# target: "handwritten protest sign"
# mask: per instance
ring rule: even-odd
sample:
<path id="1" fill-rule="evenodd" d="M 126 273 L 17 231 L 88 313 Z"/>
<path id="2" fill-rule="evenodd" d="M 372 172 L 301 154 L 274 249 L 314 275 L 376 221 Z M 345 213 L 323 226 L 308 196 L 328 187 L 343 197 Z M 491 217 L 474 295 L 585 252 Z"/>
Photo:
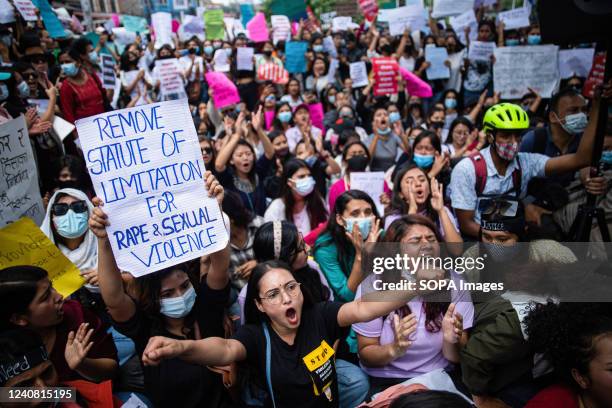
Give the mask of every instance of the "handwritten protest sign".
<path id="1" fill-rule="evenodd" d="M 406 84 L 406 88 L 408 92 L 411 96 L 415 96 L 423 98 L 428 98 L 432 96 L 433 92 L 431 87 L 428 83 L 424 81 L 415 74 L 404 67 L 400 67 L 399 70 Z"/>
<path id="2" fill-rule="evenodd" d="M 155 47 L 159 48 L 165 44 L 167 44 L 174 47 L 172 36 L 172 17 L 170 13 L 162 12 L 158 12 L 151 15 L 151 24 L 153 28 L 155 35 Z"/>
<path id="3" fill-rule="evenodd" d="M 493 54 L 496 47 L 494 42 L 486 42 L 474 41 L 470 43 L 468 58 L 471 60 L 485 60 L 489 61 L 491 56 Z"/>
<path id="4" fill-rule="evenodd" d="M 431 64 L 426 71 L 428 80 L 441 79 L 446 79 L 450 77 L 450 68 L 444 63 L 448 58 L 447 48 L 443 47 L 427 46 L 425 49 L 425 60 Z"/>
<path id="5" fill-rule="evenodd" d="M 101 64 L 100 64 L 102 72 L 101 74 L 102 78 L 102 84 L 105 89 L 114 89 L 116 80 L 114 68 L 115 63 L 113 57 L 107 54 L 100 54 L 100 60 Z"/>
<path id="6" fill-rule="evenodd" d="M 250 47 L 236 47 L 237 53 L 237 69 L 242 70 L 253 71 L 253 63 L 254 49 Z"/>
<path id="7" fill-rule="evenodd" d="M 580 77 L 587 77 L 592 66 L 595 49 L 591 48 L 579 49 L 559 50 L 559 65 L 560 77 L 563 79 L 576 75 Z"/>
<path id="8" fill-rule="evenodd" d="M 369 83 L 367 69 L 364 61 L 360 61 L 358 62 L 350 63 L 349 70 L 353 88 L 357 88 L 367 86 Z"/>
<path id="9" fill-rule="evenodd" d="M 225 49 L 216 49 L 213 59 L 214 71 L 219 72 L 230 72 L 230 65 L 228 57 Z"/>
<path id="10" fill-rule="evenodd" d="M 393 94 L 397 93 L 398 89 L 397 76 L 399 66 L 394 58 L 390 57 L 380 57 L 378 58 L 373 58 L 372 62 L 375 85 L 373 90 L 375 96 L 379 96 Z"/>
<path id="11" fill-rule="evenodd" d="M 83 285 L 84 281 L 80 274 L 79 270 L 57 247 L 30 218 L 24 217 L 0 230 L 0 269 L 18 265 L 28 265 L 37 266 L 46 270 L 55 289 L 65 297 L 69 296 Z"/>
<path id="12" fill-rule="evenodd" d="M 606 61 L 606 52 L 601 51 L 597 53 L 594 58 L 590 72 L 585 82 L 583 89 L 583 95 L 588 98 L 593 98 L 594 96 L 595 87 L 603 84 L 605 75 Z"/>
<path id="13" fill-rule="evenodd" d="M 49 33 L 52 38 L 63 38 L 67 36 L 67 35 L 61 22 L 47 0 L 33 0 L 33 4 L 38 8 L 45 27 Z"/>
<path id="14" fill-rule="evenodd" d="M 320 18 L 323 24 L 330 24 L 332 20 L 336 15 L 337 17 L 337 12 L 335 11 L 329 11 L 331 12 L 321 13 Z"/>
<path id="15" fill-rule="evenodd" d="M 155 65 L 154 74 L 160 82 L 160 92 L 163 99 L 180 99 L 186 96 L 183 80 L 180 73 L 181 69 L 178 60 L 174 59 L 165 59 L 161 60 L 156 60 Z"/>
<path id="16" fill-rule="evenodd" d="M 380 201 L 380 197 L 384 190 L 384 172 L 351 172 L 350 177 L 350 186 L 351 190 L 360 190 L 368 194 L 372 199 L 376 205 L 379 214 L 384 214 L 384 206 Z"/>
<path id="17" fill-rule="evenodd" d="M 206 10 L 204 14 L 204 18 L 206 31 L 206 38 L 210 40 L 219 39 L 224 39 L 225 31 L 225 24 L 223 19 L 224 15 L 223 10 L 219 9 L 214 9 L 212 10 Z"/>
<path id="18" fill-rule="evenodd" d="M 465 34 L 465 28 L 469 27 L 470 31 L 469 36 L 469 40 L 473 41 L 477 39 L 478 31 L 478 23 L 473 9 L 469 9 L 463 13 L 449 18 L 449 22 L 452 27 L 456 33 L 461 43 L 465 45 L 467 44 L 467 40 Z"/>
<path id="19" fill-rule="evenodd" d="M 437 18 L 449 16 L 458 15 L 463 13 L 469 10 L 474 8 L 474 0 L 434 0 L 433 4 L 432 17 Z"/>
<path id="20" fill-rule="evenodd" d="M 40 226 L 45 214 L 39 189 L 36 164 L 30 143 L 25 118 L 21 116 L 0 126 L 0 227 L 12 222 L 24 216 L 30 217 Z"/>
<path id="21" fill-rule="evenodd" d="M 352 22 L 352 17 L 348 16 L 337 16 L 332 19 L 332 31 L 336 32 L 348 30 L 349 26 Z"/>
<path id="22" fill-rule="evenodd" d="M 285 66 L 286 70 L 290 73 L 301 73 L 306 72 L 306 58 L 305 54 L 308 48 L 308 43 L 303 41 L 292 41 L 285 44 L 285 57 L 286 55 Z"/>
<path id="23" fill-rule="evenodd" d="M 246 26 L 248 32 L 248 36 L 252 41 L 257 42 L 264 42 L 269 40 L 269 34 L 264 13 L 258 12 L 249 22 Z"/>
<path id="24" fill-rule="evenodd" d="M 288 17 L 291 21 L 298 21 L 301 19 L 307 19 L 306 5 L 305 1 L 301 0 L 273 0 L 270 8 L 273 14 L 278 15 L 284 15 Z"/>
<path id="25" fill-rule="evenodd" d="M 31 0 L 13 0 L 13 3 L 22 16 L 25 21 L 37 21 L 36 9 Z"/>
<path id="26" fill-rule="evenodd" d="M 426 25 L 425 17 L 422 5 L 410 5 L 389 10 L 388 19 L 390 34 L 395 36 L 403 34 L 406 28 L 408 28 L 412 31 L 419 31 Z"/>
<path id="27" fill-rule="evenodd" d="M 529 18 L 531 11 L 531 7 L 521 7 L 499 13 L 498 18 L 499 21 L 504 23 L 504 29 L 507 30 L 516 29 L 524 27 L 528 27 L 530 24 Z"/>
<path id="28" fill-rule="evenodd" d="M 328 53 L 329 53 L 332 58 L 336 58 L 338 57 L 338 53 L 333 39 L 331 36 L 327 36 L 323 38 L 323 43 L 324 51 Z"/>
<path id="29" fill-rule="evenodd" d="M 533 88 L 544 98 L 549 98 L 556 89 L 559 83 L 558 60 L 558 47 L 553 45 L 541 45 L 537 46 L 496 47 L 494 54 L 496 61 L 493 67 L 494 90 L 501 93 L 501 98 L 508 99 L 516 99 L 529 92 L 528 87 Z"/>
<path id="30" fill-rule="evenodd" d="M 13 23 L 15 20 L 15 14 L 13 8 L 9 2 L 8 0 L 0 0 L 0 23 L 2 24 L 6 24 Z"/>
<path id="31" fill-rule="evenodd" d="M 378 4 L 376 0 L 359 0 L 359 6 L 365 17 L 369 21 L 373 21 L 378 14 L 379 9 Z"/>
<path id="32" fill-rule="evenodd" d="M 271 22 L 273 33 L 273 41 L 275 45 L 279 41 L 283 41 L 288 39 L 291 33 L 291 27 L 290 22 L 287 16 L 281 15 L 271 15 Z"/>
<path id="33" fill-rule="evenodd" d="M 199 149 L 197 135 L 186 100 L 177 100 L 110 112 L 78 120 L 76 124 L 88 170 L 98 196 L 104 201 L 110 224 L 107 229 L 112 249 L 119 268 L 139 277 L 224 248 L 228 238 L 219 206 L 215 199 L 208 196 L 203 178 L 205 169 Z"/>
<path id="34" fill-rule="evenodd" d="M 227 106 L 235 104 L 240 102 L 240 97 L 237 89 L 235 85 L 225 74 L 216 72 L 208 72 L 206 75 L 206 80 L 209 86 L 213 91 L 213 101 L 216 108 L 221 109 Z"/>

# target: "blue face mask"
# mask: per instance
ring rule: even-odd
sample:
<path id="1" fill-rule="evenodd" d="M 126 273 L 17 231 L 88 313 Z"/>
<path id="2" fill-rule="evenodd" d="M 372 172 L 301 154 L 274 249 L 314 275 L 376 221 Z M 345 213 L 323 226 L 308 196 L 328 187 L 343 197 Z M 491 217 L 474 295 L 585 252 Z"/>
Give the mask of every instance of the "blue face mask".
<path id="1" fill-rule="evenodd" d="M 422 169 L 431 167 L 434 161 L 434 155 L 423 155 L 415 153 L 414 152 L 413 159 L 414 163 L 420 168 Z"/>
<path id="2" fill-rule="evenodd" d="M 291 119 L 292 117 L 292 113 L 289 111 L 285 111 L 283 112 L 279 112 L 277 116 L 280 122 L 284 123 L 288 123 Z"/>
<path id="3" fill-rule="evenodd" d="M 77 75 L 79 71 L 75 63 L 68 63 L 66 64 L 61 64 L 61 68 L 65 75 L 69 77 L 73 77 Z"/>
<path id="4" fill-rule="evenodd" d="M 30 93 L 30 89 L 28 84 L 24 81 L 23 81 L 19 83 L 17 88 L 19 95 L 21 98 L 25 98 L 29 97 Z"/>
<path id="5" fill-rule="evenodd" d="M 388 127 L 384 129 L 382 129 L 378 128 L 377 130 L 379 135 L 387 135 L 391 133 L 391 129 L 392 128 Z"/>
<path id="6" fill-rule="evenodd" d="M 304 197 L 310 194 L 314 189 L 316 183 L 314 179 L 310 176 L 301 179 L 299 179 L 295 182 L 296 184 L 295 190 L 300 196 Z"/>
<path id="7" fill-rule="evenodd" d="M 369 234 L 371 229 L 372 221 L 371 217 L 367 217 L 363 218 L 345 218 L 346 224 L 346 228 L 347 232 L 352 233 L 355 225 L 357 225 L 361 234 L 363 240 L 365 241 Z"/>
<path id="8" fill-rule="evenodd" d="M 601 158 L 601 162 L 605 164 L 612 165 L 612 150 L 607 150 L 609 151 L 603 151 L 602 154 Z"/>
<path id="9" fill-rule="evenodd" d="M 171 298 L 161 299 L 160 306 L 160 312 L 164 315 L 171 318 L 182 318 L 188 315 L 194 306 L 196 298 L 196 294 L 192 285 L 182 296 L 180 296 Z"/>
<path id="10" fill-rule="evenodd" d="M 389 113 L 389 121 L 392 123 L 394 123 L 400 120 L 401 118 L 399 112 L 394 111 L 394 112 Z"/>
<path id="11" fill-rule="evenodd" d="M 58 234 L 65 238 L 72 239 L 82 236 L 87 230 L 88 212 L 76 213 L 70 208 L 67 213 L 63 215 L 53 217 L 53 222 Z"/>
<path id="12" fill-rule="evenodd" d="M 90 62 L 96 64 L 98 63 L 98 55 L 96 51 L 93 51 L 88 54 L 88 55 Z"/>
<path id="13" fill-rule="evenodd" d="M 507 39 L 505 42 L 506 46 L 518 46 L 519 44 L 520 43 L 518 39 Z"/>
<path id="14" fill-rule="evenodd" d="M 445 108 L 448 109 L 455 109 L 457 105 L 457 100 L 455 99 L 450 98 L 446 98 L 444 101 Z"/>
<path id="15" fill-rule="evenodd" d="M 527 39 L 527 43 L 530 45 L 537 45 L 541 43 L 541 36 L 539 35 L 528 35 Z"/>
<path id="16" fill-rule="evenodd" d="M 328 96 L 328 101 L 330 104 L 334 104 L 336 100 L 336 99 L 335 95 L 332 95 Z"/>
<path id="17" fill-rule="evenodd" d="M 311 167 L 316 163 L 317 159 L 317 157 L 313 155 L 306 158 L 304 160 L 309 167 Z"/>
<path id="18" fill-rule="evenodd" d="M 324 47 L 321 45 L 313 45 L 313 51 L 316 52 L 322 52 L 324 51 Z"/>
<path id="19" fill-rule="evenodd" d="M 9 94 L 8 88 L 6 84 L 2 83 L 1 85 L 0 83 L 0 101 L 4 101 L 8 98 Z"/>
<path id="20" fill-rule="evenodd" d="M 232 55 L 232 50 L 231 48 L 227 48 L 226 47 L 225 52 L 228 57 L 231 57 Z"/>
<path id="21" fill-rule="evenodd" d="M 211 56 L 214 50 L 215 49 L 211 46 L 205 46 L 204 48 L 204 52 L 205 54 Z"/>
<path id="22" fill-rule="evenodd" d="M 587 126 L 588 122 L 587 115 L 583 112 L 567 115 L 565 118 L 565 123 L 561 123 L 562 127 L 569 133 L 573 135 L 580 134 L 584 132 Z"/>

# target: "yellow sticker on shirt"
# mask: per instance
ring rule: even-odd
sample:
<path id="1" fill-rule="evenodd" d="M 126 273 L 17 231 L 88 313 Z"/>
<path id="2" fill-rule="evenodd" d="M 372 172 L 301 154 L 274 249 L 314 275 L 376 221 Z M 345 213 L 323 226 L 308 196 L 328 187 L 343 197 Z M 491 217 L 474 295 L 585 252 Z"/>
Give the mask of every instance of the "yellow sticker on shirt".
<path id="1" fill-rule="evenodd" d="M 316 396 L 324 394 L 330 402 L 333 398 L 331 386 L 335 377 L 335 367 L 333 358 L 334 354 L 334 349 L 323 339 L 320 346 L 305 356 L 303 360 L 308 370 L 313 383 L 313 391 Z"/>
<path id="2" fill-rule="evenodd" d="M 314 371 L 320 367 L 331 358 L 334 354 L 334 350 L 324 339 L 321 343 L 321 345 L 304 357 L 303 360 L 307 367 L 310 372 Z"/>

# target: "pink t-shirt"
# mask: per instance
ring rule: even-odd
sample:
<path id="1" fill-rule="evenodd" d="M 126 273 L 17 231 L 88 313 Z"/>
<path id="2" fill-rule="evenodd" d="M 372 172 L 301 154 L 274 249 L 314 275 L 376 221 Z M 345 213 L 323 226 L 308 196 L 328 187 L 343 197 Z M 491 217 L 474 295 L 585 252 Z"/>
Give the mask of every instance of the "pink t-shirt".
<path id="1" fill-rule="evenodd" d="M 412 378 L 449 365 L 449 361 L 442 354 L 443 336 L 442 329 L 434 333 L 427 331 L 425 327 L 426 318 L 422 300 L 418 297 L 408 302 L 411 312 L 417 317 L 417 330 L 412 336 L 412 344 L 403 356 L 391 362 L 385 367 L 367 367 L 360 363 L 363 370 L 371 376 L 386 378 Z M 355 324 L 351 327 L 356 333 L 366 337 L 375 338 L 380 337 L 380 344 L 385 345 L 394 342 L 394 332 L 391 319 L 387 317 L 373 320 L 369 322 Z M 458 291 L 452 291 L 452 302 L 456 303 L 456 311 L 463 316 L 463 325 L 464 329 L 472 328 L 474 312 L 469 291 Z M 453 280 L 458 288 L 460 278 L 458 274 L 451 272 Z M 356 292 L 356 298 L 361 296 L 361 284 Z"/>

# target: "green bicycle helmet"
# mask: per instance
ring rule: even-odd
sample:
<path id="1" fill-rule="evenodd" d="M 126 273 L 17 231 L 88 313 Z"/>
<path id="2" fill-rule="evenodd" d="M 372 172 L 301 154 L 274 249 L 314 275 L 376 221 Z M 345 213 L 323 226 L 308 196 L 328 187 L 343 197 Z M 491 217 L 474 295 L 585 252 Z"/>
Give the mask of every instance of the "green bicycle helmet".
<path id="1" fill-rule="evenodd" d="M 527 114 L 520 105 L 509 103 L 499 103 L 489 108 L 484 115 L 483 124 L 483 130 L 484 132 L 496 130 L 524 130 L 529 128 L 529 119 Z"/>

